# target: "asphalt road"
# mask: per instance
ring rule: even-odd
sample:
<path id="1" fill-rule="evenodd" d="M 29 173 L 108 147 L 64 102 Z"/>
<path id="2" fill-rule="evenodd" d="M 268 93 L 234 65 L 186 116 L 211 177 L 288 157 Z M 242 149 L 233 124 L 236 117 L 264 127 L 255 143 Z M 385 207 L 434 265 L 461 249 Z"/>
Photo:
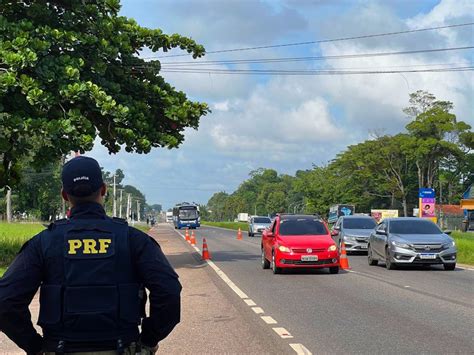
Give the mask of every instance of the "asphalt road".
<path id="1" fill-rule="evenodd" d="M 458 269 L 454 271 L 444 271 L 442 267 L 416 268 L 388 271 L 382 266 L 368 266 L 366 255 L 349 255 L 349 261 L 353 271 L 332 275 L 326 270 L 290 272 L 274 276 L 270 270 L 263 270 L 260 265 L 260 237 L 249 238 L 244 231 L 242 240 L 236 240 L 236 231 L 205 227 L 196 230 L 197 246 L 202 247 L 202 236 L 206 237 L 213 261 L 248 297 L 264 310 L 264 315 L 272 317 L 278 327 L 283 327 L 295 337 L 290 341 L 302 344 L 313 353 L 349 354 L 360 353 L 408 354 L 417 353 L 444 354 L 474 354 L 474 271 Z M 262 327 L 268 326 L 256 313 L 254 322 L 261 322 Z"/>

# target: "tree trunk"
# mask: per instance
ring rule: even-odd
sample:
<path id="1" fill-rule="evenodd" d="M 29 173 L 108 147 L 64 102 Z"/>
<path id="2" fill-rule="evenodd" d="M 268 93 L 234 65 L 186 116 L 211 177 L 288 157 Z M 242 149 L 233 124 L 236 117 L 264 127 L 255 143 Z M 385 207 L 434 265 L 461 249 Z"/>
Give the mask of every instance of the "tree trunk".
<path id="1" fill-rule="evenodd" d="M 408 217 L 407 203 L 406 196 L 403 196 L 402 202 L 403 208 L 404 217 Z"/>

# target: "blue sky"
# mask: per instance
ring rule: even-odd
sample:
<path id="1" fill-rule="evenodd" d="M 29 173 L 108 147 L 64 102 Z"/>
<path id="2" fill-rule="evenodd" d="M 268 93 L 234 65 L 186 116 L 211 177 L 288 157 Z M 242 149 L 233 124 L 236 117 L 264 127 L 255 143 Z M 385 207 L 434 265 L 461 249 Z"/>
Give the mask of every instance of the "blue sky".
<path id="1" fill-rule="evenodd" d="M 107 170 L 123 169 L 126 177 L 125 182 L 136 186 L 145 193 L 148 203 L 161 203 L 167 208 L 182 200 L 205 203 L 214 192 L 235 190 L 251 171 L 260 167 L 273 168 L 282 173 L 294 174 L 296 170 L 311 168 L 313 164 L 325 164 L 348 145 L 368 139 L 374 132 L 392 133 L 401 132 L 408 121 L 401 109 L 407 105 L 409 93 L 420 89 L 430 91 L 441 99 L 453 101 L 458 118 L 474 125 L 473 107 L 474 95 L 472 72 L 458 73 L 417 73 L 353 76 L 263 76 L 163 73 L 164 77 L 178 89 L 186 92 L 191 99 L 208 102 L 213 112 L 202 119 L 199 130 L 186 130 L 186 141 L 176 150 L 156 149 L 146 155 L 119 153 L 111 156 L 98 143 L 89 155 L 98 159 Z M 459 23 L 474 22 L 474 2 L 470 0 L 417 1 L 287 0 L 278 1 L 234 0 L 183 1 L 130 0 L 122 2 L 122 15 L 135 18 L 140 25 L 191 37 L 210 51 L 223 49 L 267 45 L 397 31 Z M 264 58 L 363 53 L 464 46 L 474 44 L 473 26 L 460 28 L 362 40 L 209 55 L 203 60 Z M 410 66 L 445 63 L 473 63 L 473 51 L 457 51 L 447 53 L 311 62 L 273 64 L 271 69 L 354 68 L 368 68 Z M 163 63 L 191 58 L 162 58 Z"/>

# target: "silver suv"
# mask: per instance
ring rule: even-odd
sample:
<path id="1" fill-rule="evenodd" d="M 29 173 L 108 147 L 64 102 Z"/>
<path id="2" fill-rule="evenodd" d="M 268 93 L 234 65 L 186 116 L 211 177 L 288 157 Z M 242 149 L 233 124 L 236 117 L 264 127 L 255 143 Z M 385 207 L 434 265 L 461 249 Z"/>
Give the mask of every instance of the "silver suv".
<path id="1" fill-rule="evenodd" d="M 255 236 L 255 234 L 260 234 L 271 225 L 272 222 L 270 218 L 265 216 L 253 216 L 249 219 L 248 230 L 248 236 L 251 237 Z"/>
<path id="2" fill-rule="evenodd" d="M 343 240 L 347 252 L 356 251 L 367 251 L 369 237 L 376 225 L 376 221 L 372 217 L 364 215 L 352 215 L 350 216 L 343 216 L 339 217 L 332 230 L 331 234 L 335 242 L 339 247 L 339 251 Z"/>
<path id="3" fill-rule="evenodd" d="M 369 265 L 377 265 L 379 261 L 384 262 L 387 269 L 394 269 L 399 265 L 422 264 L 426 265 L 437 264 L 443 265 L 445 270 L 454 270 L 456 266 L 457 249 L 454 240 L 448 236 L 449 231 L 442 232 L 436 224 L 431 221 L 426 219 L 409 217 L 410 218 L 388 218 L 382 221 L 374 231 L 370 235 L 368 251 L 368 261 Z"/>

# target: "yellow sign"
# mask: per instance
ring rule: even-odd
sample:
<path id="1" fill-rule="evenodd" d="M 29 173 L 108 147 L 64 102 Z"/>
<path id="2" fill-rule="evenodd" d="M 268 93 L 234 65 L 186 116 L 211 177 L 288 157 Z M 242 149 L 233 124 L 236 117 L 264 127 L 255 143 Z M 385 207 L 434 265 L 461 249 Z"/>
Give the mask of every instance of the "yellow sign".
<path id="1" fill-rule="evenodd" d="M 377 223 L 386 218 L 395 218 L 399 217 L 399 215 L 398 210 L 388 209 L 372 209 L 371 211 L 371 215 L 377 222 Z"/>
<path id="2" fill-rule="evenodd" d="M 69 245 L 69 249 L 68 254 L 72 255 L 77 254 L 77 250 L 81 250 L 83 254 L 106 254 L 107 250 L 111 243 L 111 239 L 98 239 L 98 243 L 95 239 L 72 239 L 68 241 Z"/>

